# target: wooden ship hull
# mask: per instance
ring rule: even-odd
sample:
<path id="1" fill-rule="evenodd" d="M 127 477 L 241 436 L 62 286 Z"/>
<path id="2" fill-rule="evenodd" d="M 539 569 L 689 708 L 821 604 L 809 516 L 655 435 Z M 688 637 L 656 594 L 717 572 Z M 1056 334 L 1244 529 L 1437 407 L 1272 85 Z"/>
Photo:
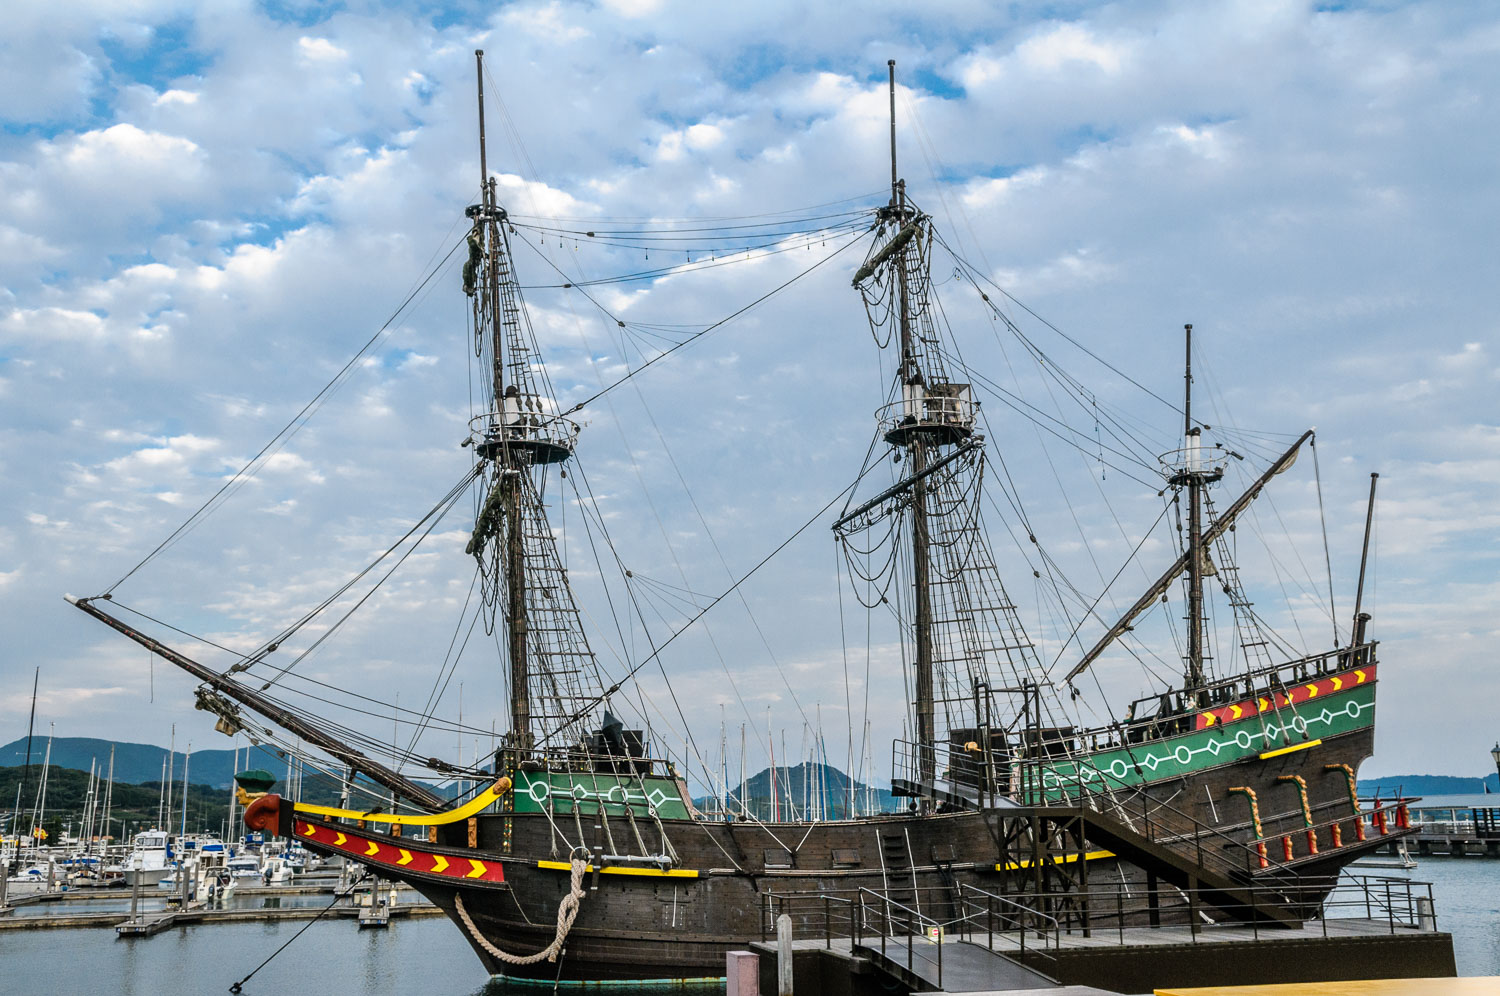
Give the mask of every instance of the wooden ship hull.
<path id="1" fill-rule="evenodd" d="M 592 850 L 582 883 L 585 894 L 564 939 L 561 976 L 580 979 L 683 978 L 721 975 L 725 952 L 768 937 L 780 912 L 792 913 L 796 932 L 815 935 L 915 929 L 912 913 L 941 924 L 955 922 L 986 896 L 1082 926 L 1122 917 L 1131 924 L 1190 912 L 1183 897 L 1154 902 L 1178 880 L 1224 884 L 1218 901 L 1202 901 L 1204 916 L 1239 921 L 1250 915 L 1290 925 L 1315 912 L 1341 868 L 1406 830 L 1394 808 L 1361 813 L 1348 776 L 1373 749 L 1374 665 L 1330 670 L 1298 687 L 1322 682 L 1320 710 L 1302 709 L 1296 750 L 1277 746 L 1178 774 L 1159 761 L 1160 776 L 1116 792 L 1116 810 L 1063 794 L 1029 801 L 1006 798 L 989 807 L 816 823 L 723 822 L 695 814 L 648 820 L 644 802 L 609 803 L 568 805 L 562 786 L 610 783 L 605 798 L 631 779 L 573 772 L 519 778 L 504 810 L 427 828 L 379 832 L 375 824 L 311 815 L 280 799 L 246 810 L 247 825 L 298 839 L 312 851 L 361 863 L 378 877 L 406 881 L 450 916 L 490 973 L 554 979 L 558 963 L 514 964 L 495 951 L 523 958 L 553 943 L 572 868 L 565 839 L 585 839 Z M 1247 726 L 1216 721 L 1191 731 L 1131 745 L 1146 770 L 1151 758 L 1213 755 L 1207 744 L 1243 741 Z M 615 849 L 676 856 L 670 866 L 611 861 Z M 639 799 L 673 782 L 663 778 L 639 778 Z M 1100 770 L 1115 771 L 1111 750 L 1091 755 Z M 1336 730 L 1323 713 L 1353 715 L 1353 724 Z M 651 800 L 659 813 L 687 803 L 680 798 Z M 1018 784 L 1029 763 L 1011 765 Z M 1310 701 L 1288 690 L 1287 705 Z M 629 837 L 630 848 L 616 848 L 616 837 Z"/>

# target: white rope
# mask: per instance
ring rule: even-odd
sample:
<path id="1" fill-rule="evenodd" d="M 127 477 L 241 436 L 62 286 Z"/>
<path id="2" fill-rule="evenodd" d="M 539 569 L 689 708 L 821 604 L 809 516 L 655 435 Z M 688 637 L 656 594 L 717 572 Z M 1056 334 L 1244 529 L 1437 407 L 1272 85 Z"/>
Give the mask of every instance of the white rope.
<path id="1" fill-rule="evenodd" d="M 575 854 L 571 860 L 570 892 L 561 900 L 558 911 L 556 932 L 553 941 L 543 950 L 529 956 L 517 956 L 504 951 L 489 941 L 477 928 L 465 909 L 461 893 L 455 893 L 455 907 L 460 919 L 475 941 L 494 957 L 508 964 L 517 965 L 528 965 L 546 961 L 555 962 L 563 950 L 564 942 L 577 916 L 580 900 L 586 895 L 581 884 L 587 867 L 585 858 Z"/>

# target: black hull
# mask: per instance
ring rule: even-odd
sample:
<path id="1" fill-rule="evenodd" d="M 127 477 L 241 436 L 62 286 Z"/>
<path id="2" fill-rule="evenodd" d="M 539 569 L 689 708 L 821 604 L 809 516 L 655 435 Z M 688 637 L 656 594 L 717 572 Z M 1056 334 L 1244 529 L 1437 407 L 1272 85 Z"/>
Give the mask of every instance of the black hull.
<path id="1" fill-rule="evenodd" d="M 690 876 L 616 870 L 585 875 L 585 895 L 559 964 L 516 966 L 493 956 L 458 916 L 457 899 L 488 943 L 517 956 L 544 949 L 554 938 L 559 904 L 569 890 L 568 845 L 558 833 L 572 830 L 572 820 L 555 828 L 545 814 L 485 814 L 472 821 L 477 847 L 469 848 L 467 823 L 441 827 L 435 846 L 406 838 L 404 847 L 435 848 L 460 863 L 472 857 L 504 868 L 504 883 L 441 880 L 377 859 L 366 860 L 382 877 L 406 880 L 449 914 L 491 973 L 527 977 L 590 979 L 721 977 L 725 953 L 764 939 L 772 928 L 772 908 L 793 913 L 796 931 L 802 936 L 849 933 L 848 905 L 820 902 L 825 893 L 857 898 L 860 887 L 912 907 L 941 922 L 958 916 L 960 887 L 972 887 L 1030 905 L 1055 904 L 1058 892 L 1072 893 L 1072 910 L 1087 896 L 1101 909 L 1115 910 L 1121 883 L 1133 894 L 1156 881 L 1156 870 L 1100 851 L 1081 831 L 1072 838 L 1054 828 L 1043 849 L 1031 811 L 994 809 L 919 816 L 914 814 L 831 823 L 771 825 L 674 820 L 661 824 Z M 1219 868 L 1230 853 L 1244 882 L 1291 872 L 1328 877 L 1388 839 L 1375 832 L 1359 843 L 1346 778 L 1333 765 L 1356 765 L 1371 752 L 1373 730 L 1367 727 L 1284 757 L 1239 762 L 1150 787 L 1131 802 L 1154 828 L 1153 837 L 1180 852 L 1203 854 L 1205 830 Z M 1279 776 L 1302 775 L 1317 820 L 1345 820 L 1344 844 L 1308 854 L 1300 801 Z M 1275 841 L 1268 870 L 1258 869 L 1251 841 L 1254 831 L 1229 789 L 1249 785 L 1259 787 L 1265 836 Z M 1331 883 L 1310 878 L 1287 904 L 1303 916 L 1314 910 Z M 308 848 L 362 858 L 317 839 L 338 825 L 320 822 L 317 833 L 297 832 Z M 597 818 L 584 821 L 590 847 L 608 853 Z M 640 826 L 648 849 L 662 844 L 653 823 Z M 403 840 L 361 829 L 364 838 L 399 847 Z M 1293 840 L 1293 862 L 1283 862 L 1280 837 Z M 1145 908 L 1126 911 L 1130 922 L 1145 922 Z"/>

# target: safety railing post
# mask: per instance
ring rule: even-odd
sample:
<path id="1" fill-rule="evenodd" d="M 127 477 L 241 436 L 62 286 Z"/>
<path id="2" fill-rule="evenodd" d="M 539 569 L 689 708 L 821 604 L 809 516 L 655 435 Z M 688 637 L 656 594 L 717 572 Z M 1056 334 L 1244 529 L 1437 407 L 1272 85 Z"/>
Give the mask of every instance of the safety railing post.
<path id="1" fill-rule="evenodd" d="M 830 912 L 830 903 L 829 896 L 825 893 L 823 897 L 825 928 L 825 949 L 831 949 L 832 931 Z"/>
<path id="2" fill-rule="evenodd" d="M 1117 883 L 1116 888 L 1117 912 L 1117 924 L 1119 940 L 1123 945 L 1123 897 L 1122 886 Z"/>

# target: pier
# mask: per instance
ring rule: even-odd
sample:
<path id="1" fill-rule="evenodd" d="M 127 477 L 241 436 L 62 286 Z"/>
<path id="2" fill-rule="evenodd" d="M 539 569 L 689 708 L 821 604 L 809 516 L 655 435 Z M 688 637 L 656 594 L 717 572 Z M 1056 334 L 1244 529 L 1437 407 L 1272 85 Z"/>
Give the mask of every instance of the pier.
<path id="1" fill-rule="evenodd" d="M 1414 804 L 1410 807 L 1412 835 L 1381 847 L 1377 853 L 1398 856 L 1400 846 L 1417 857 L 1477 857 L 1500 858 L 1500 806 L 1455 805 L 1436 799 Z"/>
<path id="2" fill-rule="evenodd" d="M 1213 922 L 1202 913 L 1212 905 L 1184 889 L 1133 890 L 1129 898 L 1112 890 L 1090 895 L 1086 913 L 1077 895 L 1040 895 L 1014 898 L 967 895 L 957 904 L 937 890 L 926 896 L 902 889 L 901 900 L 878 890 L 818 897 L 768 896 L 763 940 L 748 947 L 760 957 L 761 992 L 774 992 L 778 950 L 773 925 L 784 915 L 790 920 L 792 970 L 797 991 L 853 995 L 890 990 L 960 993 L 1034 992 L 1150 992 L 1162 986 L 1226 986 L 1304 979 L 1339 980 L 1453 976 L 1456 970 L 1450 934 L 1440 931 L 1428 886 L 1405 879 L 1356 878 L 1335 891 L 1296 925 L 1253 915 L 1239 922 Z"/>
<path id="3" fill-rule="evenodd" d="M 324 903 L 284 906 L 278 905 L 281 898 L 336 895 L 336 878 L 325 882 L 279 887 L 238 887 L 230 893 L 230 906 L 197 901 L 161 906 L 160 901 L 176 898 L 158 893 L 141 897 L 152 908 L 93 910 L 78 907 L 101 903 L 130 903 L 129 891 L 116 889 L 76 889 L 11 897 L 8 908 L 0 912 L 0 931 L 95 927 L 115 928 L 120 937 L 149 937 L 174 927 L 209 924 L 308 920 L 318 916 L 355 921 L 364 927 L 372 909 L 357 902 L 369 894 L 358 894 L 329 910 Z M 387 903 L 374 903 L 383 927 L 395 919 L 443 915 L 440 909 L 408 890 L 400 890 L 401 902 L 390 901 L 387 889 Z M 234 900 L 259 899 L 267 901 L 258 906 L 235 906 Z"/>

